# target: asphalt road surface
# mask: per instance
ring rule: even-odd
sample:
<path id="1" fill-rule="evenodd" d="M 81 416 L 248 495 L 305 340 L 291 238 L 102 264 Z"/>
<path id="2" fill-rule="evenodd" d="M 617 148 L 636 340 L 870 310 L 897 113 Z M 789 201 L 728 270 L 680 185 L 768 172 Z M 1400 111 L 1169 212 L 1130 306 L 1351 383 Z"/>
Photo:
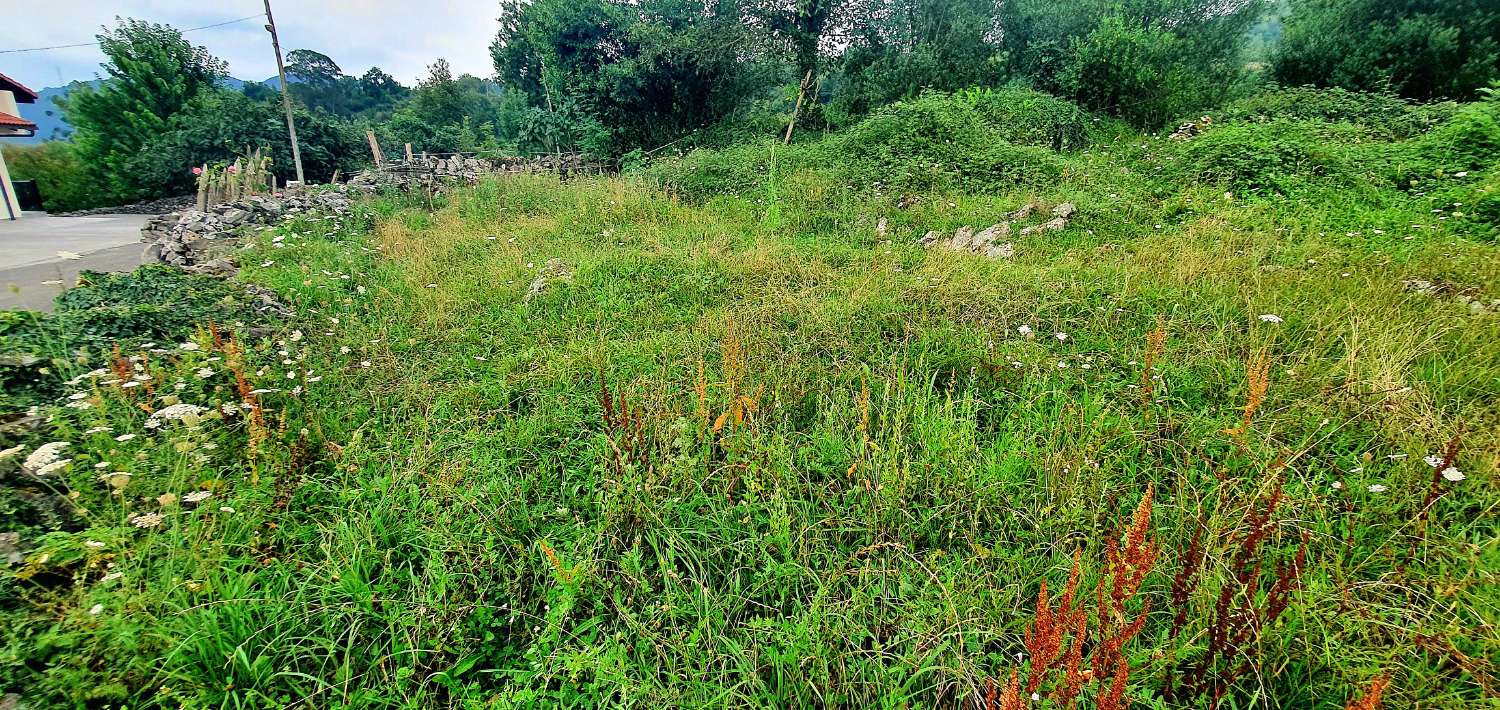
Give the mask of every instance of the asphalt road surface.
<path id="1" fill-rule="evenodd" d="M 139 240 L 140 229 L 148 217 L 144 215 L 105 215 L 82 217 L 55 217 L 29 211 L 19 220 L 0 220 L 0 310 L 51 310 L 53 299 L 66 288 L 74 284 L 80 271 L 130 271 L 141 264 L 144 246 Z"/>

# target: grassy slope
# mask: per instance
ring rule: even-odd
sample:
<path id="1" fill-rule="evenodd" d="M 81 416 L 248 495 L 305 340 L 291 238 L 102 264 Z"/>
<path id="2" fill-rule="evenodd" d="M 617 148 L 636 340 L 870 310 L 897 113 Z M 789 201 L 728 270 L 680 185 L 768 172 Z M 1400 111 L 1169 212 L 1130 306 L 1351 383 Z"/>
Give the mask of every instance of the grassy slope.
<path id="1" fill-rule="evenodd" d="M 1390 707 L 1473 707 L 1483 696 L 1477 671 L 1494 647 L 1494 491 L 1500 322 L 1447 299 L 1402 291 L 1402 277 L 1439 278 L 1496 292 L 1496 250 L 1410 203 L 1330 191 L 1301 201 L 1226 202 L 1220 190 L 1155 191 L 1133 146 L 1076 157 L 1058 186 L 1022 193 L 927 198 L 909 210 L 851 194 L 809 173 L 784 177 L 777 221 L 751 196 L 688 206 L 633 181 L 510 178 L 458 193 L 436 213 L 387 202 L 370 237 L 292 227 L 288 246 L 245 257 L 250 279 L 277 287 L 307 316 L 299 338 L 267 351 L 257 385 L 285 387 L 280 357 L 322 377 L 296 396 L 266 395 L 285 422 L 244 466 L 224 465 L 213 484 L 235 513 L 179 515 L 149 534 L 123 532 L 108 557 L 126 575 L 124 591 L 94 587 L 55 607 L 81 667 L 108 657 L 104 670 L 51 671 L 52 690 L 84 696 L 75 678 L 113 678 L 144 703 L 193 698 L 224 706 L 342 705 L 929 706 L 972 696 L 1013 668 L 1041 579 L 1059 588 L 1078 548 L 1091 585 L 1101 572 L 1104 543 L 1150 485 L 1163 557 L 1145 583 L 1149 624 L 1131 646 L 1133 697 L 1154 696 L 1168 656 L 1194 657 L 1247 511 L 1279 484 L 1286 493 L 1267 546 L 1282 560 L 1309 536 L 1304 592 L 1257 646 L 1262 665 L 1236 685 L 1237 707 L 1340 707 L 1377 673 L 1393 674 Z M 922 251 L 913 240 L 926 229 L 988 224 L 1032 197 L 1081 207 L 1068 231 L 1020 240 L 1015 261 Z M 1188 631 L 1171 643 L 1169 584 L 1191 537 L 1209 529 L 1208 578 L 1190 599 Z M 1414 522 L 1433 475 L 1420 459 L 1462 432 L 1464 482 L 1445 484 L 1421 543 Z M 1240 442 L 1223 431 L 1241 422 L 1248 359 L 1262 349 L 1271 357 L 1269 393 Z M 1150 403 L 1140 389 L 1147 333 L 1160 321 L 1168 335 Z M 600 384 L 635 412 L 624 436 L 604 424 Z M 530 280 L 554 257 L 574 274 L 523 302 Z M 180 469 L 141 500 L 208 474 Z M 874 234 L 879 216 L 891 219 L 890 239 Z"/>

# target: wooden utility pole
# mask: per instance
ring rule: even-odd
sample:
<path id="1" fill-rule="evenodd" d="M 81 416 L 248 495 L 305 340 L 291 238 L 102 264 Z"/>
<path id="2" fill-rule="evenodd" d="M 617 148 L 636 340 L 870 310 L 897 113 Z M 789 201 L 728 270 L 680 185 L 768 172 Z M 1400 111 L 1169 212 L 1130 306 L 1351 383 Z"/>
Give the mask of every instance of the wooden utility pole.
<path id="1" fill-rule="evenodd" d="M 291 146 L 296 177 L 299 184 L 306 185 L 300 154 L 300 150 L 294 122 L 292 105 L 289 96 L 287 81 L 277 34 L 270 4 L 270 0 L 264 0 L 265 12 L 267 20 L 266 29 L 271 35 L 276 61 L 281 94 Z"/>

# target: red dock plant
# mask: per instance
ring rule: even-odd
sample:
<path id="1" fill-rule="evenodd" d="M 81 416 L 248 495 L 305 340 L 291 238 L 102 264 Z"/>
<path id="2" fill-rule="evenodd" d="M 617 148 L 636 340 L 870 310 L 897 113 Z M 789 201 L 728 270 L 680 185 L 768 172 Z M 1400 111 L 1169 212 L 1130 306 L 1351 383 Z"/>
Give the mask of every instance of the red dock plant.
<path id="1" fill-rule="evenodd" d="M 1384 691 L 1390 681 L 1388 675 L 1382 674 L 1372 680 L 1369 690 L 1363 695 L 1353 699 L 1346 705 L 1346 710 L 1377 710 L 1380 706 L 1380 701 Z"/>
<path id="2" fill-rule="evenodd" d="M 1258 663 L 1258 639 L 1286 609 L 1294 592 L 1300 588 L 1300 577 L 1305 565 L 1307 538 L 1305 533 L 1292 559 L 1278 562 L 1270 560 L 1271 553 L 1263 549 L 1273 527 L 1273 513 L 1283 497 L 1279 484 L 1271 493 L 1255 503 L 1246 514 L 1246 530 L 1236 539 L 1231 561 L 1231 575 L 1221 587 L 1207 628 L 1208 646 L 1195 661 L 1188 659 L 1167 666 L 1162 695 L 1170 702 L 1188 704 L 1206 696 L 1209 709 L 1217 708 L 1230 687 Z M 1186 625 L 1188 599 L 1200 583 L 1203 557 L 1201 543 L 1195 542 L 1182 569 L 1174 579 L 1171 597 L 1178 608 L 1169 637 L 1176 639 Z"/>
<path id="3" fill-rule="evenodd" d="M 638 404 L 633 406 L 624 393 L 611 392 L 605 380 L 605 373 L 601 370 L 598 398 L 601 406 L 601 419 L 607 431 L 612 451 L 612 468 L 616 476 L 620 476 L 628 466 L 643 472 L 651 471 L 652 463 L 651 448 L 647 433 L 645 408 Z"/>
<path id="4" fill-rule="evenodd" d="M 1081 553 L 1076 554 L 1068 582 L 1056 607 L 1052 606 L 1045 580 L 1039 588 L 1035 614 L 1023 637 L 1030 663 L 1025 692 L 1035 695 L 1054 677 L 1050 694 L 1054 707 L 1073 709 L 1085 686 L 1096 678 L 1101 683 L 1094 706 L 1100 710 L 1121 710 L 1129 705 L 1123 694 L 1129 677 L 1129 660 L 1123 649 L 1142 630 L 1150 603 L 1142 603 L 1136 614 L 1130 612 L 1145 576 L 1153 569 L 1159 554 L 1159 545 L 1151 533 L 1152 488 L 1148 488 L 1123 535 L 1111 535 L 1105 551 L 1105 569 L 1095 588 L 1095 634 L 1099 641 L 1085 652 L 1089 634 L 1089 613 L 1085 607 L 1086 595 L 1077 595 L 1082 577 Z"/>

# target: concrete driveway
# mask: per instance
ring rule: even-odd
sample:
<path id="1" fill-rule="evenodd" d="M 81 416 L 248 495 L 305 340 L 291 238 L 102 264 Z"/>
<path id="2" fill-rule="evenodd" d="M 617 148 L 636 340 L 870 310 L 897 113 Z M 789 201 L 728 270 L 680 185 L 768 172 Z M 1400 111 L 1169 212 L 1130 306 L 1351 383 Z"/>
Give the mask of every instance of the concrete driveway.
<path id="1" fill-rule="evenodd" d="M 148 215 L 104 215 L 81 217 L 55 217 L 35 212 L 27 212 L 18 220 L 0 220 L 0 310 L 35 310 L 50 311 L 53 298 L 75 282 L 80 271 L 130 271 L 141 264 L 144 247 L 140 242 L 140 231 Z M 80 258 L 59 256 L 60 251 Z"/>

